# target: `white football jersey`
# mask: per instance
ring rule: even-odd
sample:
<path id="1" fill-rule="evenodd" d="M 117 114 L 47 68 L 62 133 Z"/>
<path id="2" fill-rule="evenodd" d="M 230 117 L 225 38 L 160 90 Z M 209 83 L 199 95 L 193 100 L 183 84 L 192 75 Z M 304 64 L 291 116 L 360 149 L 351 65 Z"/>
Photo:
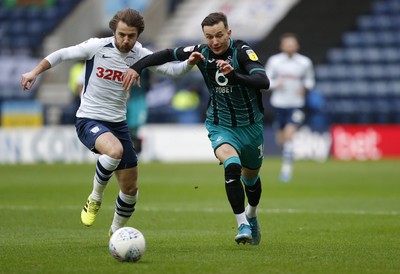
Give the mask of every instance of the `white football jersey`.
<path id="1" fill-rule="evenodd" d="M 120 52 L 115 45 L 113 36 L 106 38 L 92 38 L 84 42 L 77 45 L 61 49 L 45 57 L 50 63 L 52 67 L 66 60 L 86 60 L 85 67 L 84 87 L 81 97 L 81 104 L 76 115 L 77 117 L 88 118 L 111 122 L 120 122 L 126 120 L 126 104 L 129 92 L 124 90 L 122 86 L 123 75 L 129 67 L 142 58 L 153 52 L 143 47 L 140 43 L 136 42 L 132 50 L 127 53 Z M 150 70 L 171 76 L 179 76 L 189 71 L 192 67 L 185 62 L 167 63 L 163 65 L 154 67 L 149 67 Z"/>
<path id="2" fill-rule="evenodd" d="M 268 60 L 265 67 L 266 68 L 266 72 L 270 80 L 270 89 L 272 90 L 271 101 L 270 100 L 272 106 L 280 108 L 294 108 L 303 107 L 305 103 L 305 98 L 300 91 L 303 88 L 309 90 L 313 88 L 315 84 L 315 79 L 312 61 L 306 56 L 296 53 L 291 58 L 285 53 L 278 53 L 278 54 L 271 56 Z M 280 82 L 284 84 L 280 87 L 277 86 Z"/>

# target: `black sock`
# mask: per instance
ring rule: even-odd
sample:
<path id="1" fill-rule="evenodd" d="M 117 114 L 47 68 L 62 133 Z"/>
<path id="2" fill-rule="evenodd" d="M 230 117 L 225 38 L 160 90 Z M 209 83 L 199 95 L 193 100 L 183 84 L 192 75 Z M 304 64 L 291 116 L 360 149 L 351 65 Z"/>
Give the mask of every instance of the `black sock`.
<path id="1" fill-rule="evenodd" d="M 245 196 L 242 183 L 240 179 L 241 173 L 241 165 L 234 163 L 230 163 L 225 169 L 225 187 L 228 199 L 231 205 L 232 209 L 235 214 L 239 214 L 244 212 L 244 206 Z"/>
<path id="2" fill-rule="evenodd" d="M 256 207 L 259 203 L 262 191 L 262 188 L 260 178 L 258 178 L 255 184 L 251 186 L 249 186 L 245 185 L 245 190 L 248 200 L 248 202 L 251 206 Z"/>

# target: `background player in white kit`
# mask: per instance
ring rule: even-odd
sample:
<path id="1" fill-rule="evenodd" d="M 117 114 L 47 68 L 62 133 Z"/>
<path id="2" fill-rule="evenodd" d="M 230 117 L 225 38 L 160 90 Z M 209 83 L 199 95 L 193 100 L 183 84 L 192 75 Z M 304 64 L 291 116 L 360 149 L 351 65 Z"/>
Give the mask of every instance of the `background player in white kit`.
<path id="1" fill-rule="evenodd" d="M 270 89 L 272 92 L 270 102 L 274 109 L 274 126 L 276 130 L 276 138 L 278 143 L 282 148 L 282 166 L 280 176 L 280 181 L 285 182 L 290 181 L 292 176 L 293 154 L 293 137 L 298 128 L 304 122 L 304 114 L 303 110 L 305 103 L 305 98 L 306 92 L 314 87 L 315 81 L 314 71 L 312 61 L 307 57 L 298 53 L 299 45 L 296 35 L 292 33 L 286 33 L 281 36 L 280 43 L 281 52 L 270 57 L 267 62 L 265 68 L 270 81 Z"/>
<path id="2" fill-rule="evenodd" d="M 31 89 L 38 75 L 63 61 L 70 60 L 85 60 L 85 78 L 80 107 L 77 112 L 76 130 L 79 138 L 84 145 L 94 152 L 100 154 L 97 162 L 92 191 L 81 213 L 81 220 L 84 225 L 91 226 L 101 205 L 105 188 L 113 173 L 115 173 L 120 189 L 116 202 L 113 221 L 109 232 L 109 236 L 119 228 L 124 226 L 134 211 L 138 195 L 138 181 L 137 154 L 132 144 L 126 120 L 126 104 L 129 92 L 123 89 L 122 82 L 125 71 L 138 60 L 152 52 L 142 47 L 137 40 L 144 29 L 143 17 L 136 11 L 132 9 L 125 9 L 116 13 L 109 23 L 109 27 L 113 32 L 113 36 L 105 38 L 93 38 L 75 46 L 60 49 L 47 56 L 32 70 L 22 75 L 21 83 L 24 90 Z M 148 69 L 171 76 L 180 76 L 192 68 L 187 62 L 179 63 L 169 63 Z"/>

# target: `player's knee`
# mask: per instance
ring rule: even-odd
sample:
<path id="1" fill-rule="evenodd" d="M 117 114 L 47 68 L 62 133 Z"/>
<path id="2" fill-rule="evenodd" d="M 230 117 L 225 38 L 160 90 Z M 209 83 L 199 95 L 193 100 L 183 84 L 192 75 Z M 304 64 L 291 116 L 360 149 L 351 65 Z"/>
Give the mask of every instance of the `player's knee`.
<path id="1" fill-rule="evenodd" d="M 225 172 L 225 177 L 227 180 L 232 179 L 240 179 L 241 174 L 242 170 L 241 162 L 239 157 L 235 156 L 234 156 L 225 160 L 224 164 Z"/>
<path id="2" fill-rule="evenodd" d="M 106 154 L 110 157 L 116 159 L 121 159 L 123 154 L 123 148 L 121 143 L 116 143 L 118 144 L 113 144 L 107 152 Z"/>
<path id="3" fill-rule="evenodd" d="M 121 186 L 121 190 L 124 194 L 134 196 L 138 193 L 138 186 L 136 185 L 130 185 L 122 187 Z"/>
<path id="4" fill-rule="evenodd" d="M 252 178 L 245 178 L 243 175 L 241 178 L 243 182 L 246 186 L 254 186 L 259 180 L 259 175 L 256 176 Z"/>
<path id="5" fill-rule="evenodd" d="M 229 179 L 235 178 L 240 178 L 241 174 L 241 170 L 242 168 L 240 164 L 236 163 L 229 163 L 225 168 L 225 177 Z"/>

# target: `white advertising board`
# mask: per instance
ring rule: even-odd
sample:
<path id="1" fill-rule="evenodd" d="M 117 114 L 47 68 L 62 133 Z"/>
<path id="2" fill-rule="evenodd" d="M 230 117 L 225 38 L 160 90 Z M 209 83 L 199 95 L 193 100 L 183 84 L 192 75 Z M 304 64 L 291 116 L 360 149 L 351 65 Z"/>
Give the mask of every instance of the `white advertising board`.
<path id="1" fill-rule="evenodd" d="M 36 128 L 32 127 L 0 128 L 0 164 L 29 163 L 52 163 L 56 162 L 71 163 L 93 162 L 97 161 L 97 156 L 86 148 L 79 140 L 76 134 L 74 126 L 47 126 Z M 147 125 L 141 128 L 139 135 L 143 138 L 143 148 L 138 160 L 145 162 L 157 161 L 162 162 L 217 162 L 207 135 L 207 131 L 203 124 L 189 125 L 160 124 L 158 125 Z M 312 132 L 304 126 L 295 136 L 294 146 L 296 159 L 308 159 L 320 161 L 326 160 L 330 156 L 331 137 L 329 132 L 320 134 Z M 267 128 L 264 134 L 269 136 L 265 138 L 266 155 L 279 155 L 280 151 L 276 146 L 271 128 Z"/>

